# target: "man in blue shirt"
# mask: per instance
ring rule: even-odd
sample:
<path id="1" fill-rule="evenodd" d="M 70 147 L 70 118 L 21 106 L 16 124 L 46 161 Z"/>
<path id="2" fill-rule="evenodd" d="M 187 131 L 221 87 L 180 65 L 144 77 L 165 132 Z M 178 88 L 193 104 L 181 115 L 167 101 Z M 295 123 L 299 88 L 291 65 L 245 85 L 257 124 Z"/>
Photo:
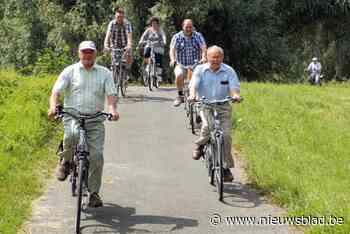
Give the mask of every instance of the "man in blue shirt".
<path id="1" fill-rule="evenodd" d="M 240 100 L 240 84 L 236 72 L 229 66 L 223 63 L 224 53 L 223 49 L 217 46 L 210 46 L 207 52 L 208 62 L 195 68 L 190 85 L 190 99 L 194 100 L 198 97 L 204 97 L 210 101 L 215 100 L 220 100 L 230 96 L 236 99 Z M 221 125 L 224 131 L 224 181 L 229 182 L 233 180 L 233 176 L 229 168 L 233 168 L 234 164 L 231 152 L 232 141 L 231 137 L 232 127 L 232 107 L 229 103 L 218 106 L 217 109 Z M 193 153 L 193 159 L 198 160 L 203 154 L 203 147 L 209 139 L 210 132 L 208 127 L 211 126 L 213 121 L 210 113 L 210 109 L 203 107 L 200 112 L 200 115 L 202 119 L 202 127 L 199 139 L 195 141 L 195 147 Z"/>
<path id="2" fill-rule="evenodd" d="M 183 92 L 184 80 L 187 75 L 187 71 L 183 66 L 193 66 L 197 62 L 202 63 L 206 62 L 206 44 L 202 34 L 193 30 L 193 24 L 191 19 L 184 19 L 182 26 L 183 30 L 179 32 L 173 36 L 170 45 L 170 50 L 169 54 L 170 58 L 170 66 L 176 65 L 174 70 L 175 76 L 175 80 L 178 92 L 178 96 L 174 102 L 174 106 L 178 106 L 184 102 L 184 96 Z"/>

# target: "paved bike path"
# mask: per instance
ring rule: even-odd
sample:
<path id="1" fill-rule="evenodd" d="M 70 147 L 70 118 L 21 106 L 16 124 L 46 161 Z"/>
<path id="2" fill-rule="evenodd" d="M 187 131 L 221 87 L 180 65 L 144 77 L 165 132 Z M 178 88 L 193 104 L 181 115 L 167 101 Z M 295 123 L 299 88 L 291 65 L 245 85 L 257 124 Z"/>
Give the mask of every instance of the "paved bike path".
<path id="1" fill-rule="evenodd" d="M 171 104 L 176 93 L 174 89 L 163 88 L 154 92 L 150 92 L 141 87 L 128 87 L 129 98 L 122 100 L 119 106 L 120 122 L 106 122 L 105 164 L 101 194 L 104 202 L 104 207 L 90 210 L 82 215 L 82 233 L 181 233 L 185 234 L 198 233 L 233 233 L 282 234 L 301 233 L 285 225 L 226 225 L 224 218 L 228 216 L 235 216 L 271 219 L 275 217 L 283 216 L 282 210 L 274 206 L 267 204 L 265 200 L 241 182 L 241 169 L 235 169 L 235 182 L 231 184 L 225 184 L 224 203 L 219 202 L 215 188 L 209 185 L 207 178 L 207 173 L 203 161 L 195 161 L 191 159 L 192 142 L 195 138 L 186 127 L 183 107 L 174 108 Z M 41 234 L 62 234 L 75 233 L 75 215 L 76 199 L 71 197 L 68 182 L 58 182 L 52 178 L 45 194 L 33 204 L 33 216 L 26 224 L 22 233 Z M 220 214 L 222 222 L 216 225 L 209 223 L 214 214 Z M 217 216 L 212 221 L 217 222 Z"/>

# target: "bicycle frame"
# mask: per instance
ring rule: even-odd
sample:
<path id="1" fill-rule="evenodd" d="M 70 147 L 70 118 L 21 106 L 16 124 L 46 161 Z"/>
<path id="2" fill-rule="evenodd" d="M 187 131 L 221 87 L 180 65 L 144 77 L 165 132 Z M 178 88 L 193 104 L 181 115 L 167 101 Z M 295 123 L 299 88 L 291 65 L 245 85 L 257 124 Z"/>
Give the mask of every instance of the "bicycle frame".
<path id="1" fill-rule="evenodd" d="M 223 199 L 223 176 L 224 144 L 224 130 L 221 125 L 218 112 L 217 110 L 217 106 L 225 103 L 237 101 L 241 101 L 242 99 L 237 100 L 231 97 L 227 97 L 226 99 L 220 100 L 209 101 L 203 98 L 198 102 L 204 108 L 208 109 L 210 113 L 211 118 L 213 118 L 212 124 L 208 125 L 210 133 L 209 140 L 205 146 L 204 153 L 204 158 L 206 161 L 210 178 L 210 182 L 213 186 L 215 178 L 215 182 L 219 196 L 219 200 L 222 201 Z"/>
<path id="2" fill-rule="evenodd" d="M 123 49 L 113 48 L 111 49 L 112 65 L 113 78 L 117 89 L 117 97 L 119 97 L 119 89 L 121 90 L 122 96 L 125 96 L 125 90 L 123 90 L 123 89 L 126 84 L 126 70 L 125 68 L 127 65 L 126 61 L 124 57 L 125 50 Z"/>
<path id="3" fill-rule="evenodd" d="M 79 127 L 79 139 L 77 144 L 75 148 L 74 154 L 70 164 L 71 165 L 70 172 L 70 179 L 72 190 L 72 195 L 74 196 L 78 195 L 77 207 L 76 228 L 76 234 L 80 233 L 80 224 L 81 210 L 86 208 L 87 204 L 88 186 L 89 159 L 89 152 L 87 140 L 87 134 L 85 126 L 85 121 L 89 119 L 93 119 L 102 116 L 106 116 L 111 120 L 111 114 L 106 113 L 102 112 L 98 112 L 92 115 L 85 115 L 78 112 L 78 115 L 76 115 L 64 110 L 60 107 L 57 107 L 57 118 L 61 118 L 65 115 L 69 116 L 78 121 Z M 77 177 L 78 179 L 78 194 L 76 194 L 77 186 Z M 83 197 L 85 198 L 83 202 Z"/>
<path id="4" fill-rule="evenodd" d="M 156 61 L 154 49 L 154 45 L 158 43 L 159 42 L 147 42 L 147 47 L 151 48 L 150 49 L 150 55 L 149 64 L 146 65 L 145 68 L 148 67 L 148 72 L 145 72 L 146 76 L 146 81 L 144 78 L 144 84 L 145 82 L 148 86 L 150 91 L 152 91 L 152 86 L 156 87 L 157 88 L 159 87 L 156 69 L 157 68 L 156 63 Z"/>

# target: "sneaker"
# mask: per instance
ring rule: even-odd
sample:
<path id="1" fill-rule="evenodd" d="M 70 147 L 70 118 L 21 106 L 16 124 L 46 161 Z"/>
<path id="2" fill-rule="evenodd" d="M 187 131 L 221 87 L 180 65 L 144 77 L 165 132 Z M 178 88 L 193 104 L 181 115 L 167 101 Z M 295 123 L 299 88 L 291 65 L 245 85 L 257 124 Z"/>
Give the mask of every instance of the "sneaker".
<path id="1" fill-rule="evenodd" d="M 89 200 L 88 207 L 95 208 L 104 206 L 103 205 L 103 203 L 98 193 L 94 192 L 95 193 L 90 194 Z"/>
<path id="2" fill-rule="evenodd" d="M 56 178 L 60 181 L 64 181 L 67 177 L 69 173 L 69 166 L 70 168 L 69 162 L 64 162 L 64 160 L 63 160 L 61 161 L 60 161 L 56 169 Z"/>
<path id="3" fill-rule="evenodd" d="M 177 96 L 179 97 L 175 97 L 177 98 L 175 99 L 173 104 L 174 106 L 175 107 L 176 107 L 180 105 L 182 104 L 180 103 L 184 103 L 184 97 L 182 96 Z"/>
<path id="4" fill-rule="evenodd" d="M 203 155 L 204 154 L 203 149 L 204 147 L 201 145 L 195 144 L 194 150 L 193 150 L 192 154 L 192 158 L 195 160 L 199 160 Z"/>
<path id="5" fill-rule="evenodd" d="M 224 178 L 224 182 L 232 182 L 234 178 L 233 179 L 233 175 L 230 170 L 230 169 L 227 168 L 223 170 Z"/>

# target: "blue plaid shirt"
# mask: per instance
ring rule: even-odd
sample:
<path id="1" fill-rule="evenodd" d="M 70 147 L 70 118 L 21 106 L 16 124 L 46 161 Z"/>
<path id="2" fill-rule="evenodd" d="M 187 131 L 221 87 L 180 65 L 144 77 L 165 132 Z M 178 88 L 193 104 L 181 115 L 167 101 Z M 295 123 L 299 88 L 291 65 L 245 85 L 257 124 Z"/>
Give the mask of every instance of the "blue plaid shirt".
<path id="1" fill-rule="evenodd" d="M 186 66 L 195 64 L 195 61 L 199 61 L 201 57 L 201 47 L 205 45 L 206 45 L 205 41 L 201 33 L 195 31 L 193 32 L 191 37 L 186 37 L 183 32 L 184 31 L 179 32 L 173 36 L 170 44 L 170 48 L 175 48 L 176 62 L 179 64 Z"/>

